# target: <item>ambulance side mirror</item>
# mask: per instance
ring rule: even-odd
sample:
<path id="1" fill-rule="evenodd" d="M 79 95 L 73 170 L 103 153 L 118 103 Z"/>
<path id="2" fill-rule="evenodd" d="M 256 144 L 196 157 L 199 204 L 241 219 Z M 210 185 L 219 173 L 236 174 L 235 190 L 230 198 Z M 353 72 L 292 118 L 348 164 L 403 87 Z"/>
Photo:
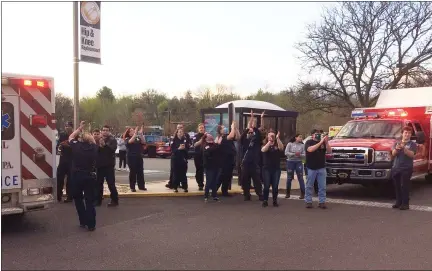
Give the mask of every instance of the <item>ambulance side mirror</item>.
<path id="1" fill-rule="evenodd" d="M 416 143 L 419 144 L 424 144 L 425 142 L 425 133 L 421 131 L 418 131 L 416 134 Z"/>

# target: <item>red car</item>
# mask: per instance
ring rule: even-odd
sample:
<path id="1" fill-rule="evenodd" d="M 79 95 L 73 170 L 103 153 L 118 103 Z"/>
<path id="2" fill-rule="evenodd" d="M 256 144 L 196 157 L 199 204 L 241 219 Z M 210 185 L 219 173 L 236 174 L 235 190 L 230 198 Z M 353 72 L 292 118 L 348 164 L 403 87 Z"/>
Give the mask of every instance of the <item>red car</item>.
<path id="1" fill-rule="evenodd" d="M 167 158 L 171 156 L 171 148 L 169 144 L 170 143 L 167 143 L 164 145 L 159 146 L 156 150 L 156 155 L 159 157 L 163 158 Z"/>

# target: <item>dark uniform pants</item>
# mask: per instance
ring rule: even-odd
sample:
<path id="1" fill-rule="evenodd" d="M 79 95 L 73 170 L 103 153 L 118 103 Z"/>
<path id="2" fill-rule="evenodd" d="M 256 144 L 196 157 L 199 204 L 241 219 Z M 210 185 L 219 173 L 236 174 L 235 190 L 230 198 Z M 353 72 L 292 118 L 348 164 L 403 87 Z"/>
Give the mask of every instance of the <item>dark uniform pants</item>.
<path id="1" fill-rule="evenodd" d="M 231 160 L 226 160 L 228 161 L 224 161 L 218 183 L 217 189 L 221 188 L 222 195 L 223 194 L 228 194 L 228 191 L 231 187 L 232 180 L 234 167 L 235 167 L 235 161 Z"/>
<path id="2" fill-rule="evenodd" d="M 138 184 L 138 188 L 142 190 L 145 188 L 144 171 L 144 167 L 143 160 L 141 156 L 128 156 L 127 159 L 129 170 L 129 175 L 130 189 L 135 189 L 136 184 Z"/>
<path id="3" fill-rule="evenodd" d="M 395 191 L 396 201 L 396 205 L 409 205 L 409 198 L 410 182 L 413 171 L 413 169 L 405 169 L 393 168 L 392 171 L 392 177 Z"/>
<path id="4" fill-rule="evenodd" d="M 113 166 L 109 167 L 101 167 L 97 169 L 97 198 L 96 198 L 99 203 L 102 201 L 103 197 L 103 188 L 104 180 L 106 179 L 110 193 L 110 197 L 113 202 L 118 202 L 118 194 L 115 183 L 115 171 Z"/>
<path id="5" fill-rule="evenodd" d="M 70 186 L 71 180 L 71 165 L 68 163 L 62 163 L 58 165 L 57 170 L 57 197 L 58 201 L 62 200 L 65 177 L 67 177 L 66 186 L 66 190 L 67 198 L 68 200 L 72 199 L 73 193 L 71 190 L 71 184 Z"/>
<path id="6" fill-rule="evenodd" d="M 194 162 L 196 170 L 196 175 L 195 175 L 197 183 L 200 188 L 204 187 L 204 173 L 203 160 L 203 156 L 201 155 L 195 155 L 194 158 Z"/>
<path id="7" fill-rule="evenodd" d="M 95 191 L 96 183 L 96 177 L 92 176 L 90 172 L 76 171 L 73 174 L 71 185 L 73 190 L 73 197 L 76 209 L 78 214 L 80 225 L 85 225 L 90 228 L 94 228 L 96 224 L 96 211 L 94 205 L 93 206 L 94 200 Z"/>
<path id="8" fill-rule="evenodd" d="M 175 161 L 173 170 L 173 175 L 172 179 L 173 183 L 173 188 L 176 189 L 180 186 L 180 183 L 183 189 L 188 189 L 187 176 L 186 177 L 187 171 L 187 161 Z"/>
<path id="9" fill-rule="evenodd" d="M 243 164 L 241 171 L 241 179 L 243 192 L 245 197 L 250 197 L 251 182 L 251 178 L 255 189 L 255 193 L 260 197 L 262 197 L 262 184 L 260 178 L 260 170 L 258 166 L 244 166 Z"/>

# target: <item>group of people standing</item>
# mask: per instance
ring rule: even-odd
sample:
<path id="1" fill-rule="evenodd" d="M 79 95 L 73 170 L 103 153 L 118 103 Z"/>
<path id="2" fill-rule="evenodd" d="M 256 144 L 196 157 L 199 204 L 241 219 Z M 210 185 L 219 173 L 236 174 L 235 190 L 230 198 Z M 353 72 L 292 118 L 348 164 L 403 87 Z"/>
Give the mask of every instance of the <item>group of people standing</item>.
<path id="1" fill-rule="evenodd" d="M 191 140 L 189 134 L 184 132 L 184 128 L 182 124 L 178 125 L 171 144 L 171 170 L 170 179 L 166 187 L 174 190 L 177 193 L 180 186 L 186 192 L 188 192 L 187 172 L 188 164 L 188 152 L 190 148 L 194 148 L 194 162 L 196 170 L 195 176 L 200 191 L 204 191 L 205 200 L 207 201 L 210 195 L 210 190 L 214 201 L 218 201 L 217 192 L 220 188 L 223 196 L 229 197 L 229 191 L 231 184 L 233 172 L 235 166 L 236 148 L 233 142 L 241 136 L 235 122 L 231 126 L 231 133 L 228 129 L 222 125 L 218 126 L 216 131 L 217 135 L 215 139 L 211 134 L 205 132 L 204 124 L 199 124 L 197 132 Z M 206 181 L 204 185 L 204 173 L 206 177 Z"/>
<path id="2" fill-rule="evenodd" d="M 95 217 L 96 215 L 95 206 L 101 206 L 103 198 L 103 185 L 106 180 L 110 193 L 111 200 L 108 204 L 108 207 L 119 206 L 119 199 L 117 189 L 115 183 L 115 154 L 117 147 L 117 141 L 111 134 L 109 126 L 105 125 L 101 130 L 95 128 L 92 133 L 84 131 L 85 122 L 81 122 L 77 130 L 72 133 L 72 122 L 68 122 L 65 128 L 65 132 L 60 134 L 58 148 L 60 155 L 59 165 L 57 169 L 57 198 L 59 202 L 62 200 L 65 175 L 67 177 L 66 190 L 67 196 L 64 202 L 70 202 L 74 201 L 78 214 L 81 227 L 86 227 L 92 231 L 95 229 Z M 143 127 L 134 129 L 128 128 L 122 136 L 126 149 L 125 157 L 127 161 L 130 171 L 129 176 L 131 191 L 135 192 L 137 183 L 140 190 L 147 190 L 145 186 L 142 153 L 142 146 L 145 142 L 142 131 Z"/>

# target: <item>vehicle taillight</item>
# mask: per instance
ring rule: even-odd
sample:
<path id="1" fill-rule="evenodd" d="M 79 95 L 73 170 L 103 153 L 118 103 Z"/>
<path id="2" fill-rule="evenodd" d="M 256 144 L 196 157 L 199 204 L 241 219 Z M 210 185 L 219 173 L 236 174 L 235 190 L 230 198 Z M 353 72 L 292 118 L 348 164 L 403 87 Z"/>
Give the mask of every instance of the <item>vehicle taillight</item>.
<path id="1" fill-rule="evenodd" d="M 24 80 L 23 84 L 26 86 L 32 86 L 32 81 L 30 80 Z"/>
<path id="2" fill-rule="evenodd" d="M 31 115 L 30 118 L 30 126 L 39 128 L 43 128 L 47 126 L 47 119 L 46 115 Z"/>

